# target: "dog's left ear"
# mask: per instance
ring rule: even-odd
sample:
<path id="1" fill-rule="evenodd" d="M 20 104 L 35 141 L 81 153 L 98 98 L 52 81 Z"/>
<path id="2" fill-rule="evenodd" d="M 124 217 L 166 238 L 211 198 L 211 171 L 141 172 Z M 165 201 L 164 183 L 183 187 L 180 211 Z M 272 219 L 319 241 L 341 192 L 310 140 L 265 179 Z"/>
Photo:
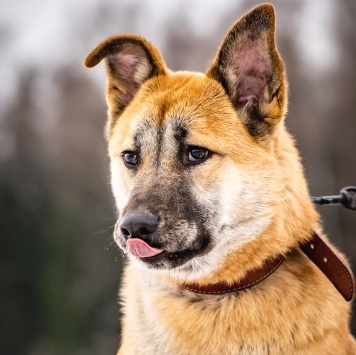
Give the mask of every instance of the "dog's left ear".
<path id="1" fill-rule="evenodd" d="M 213 78 L 221 83 L 236 109 L 241 120 L 251 135 L 257 138 L 265 138 L 271 134 L 275 126 L 285 115 L 287 104 L 287 85 L 285 77 L 284 65 L 278 53 L 275 42 L 275 18 L 273 5 L 265 4 L 255 8 L 236 23 L 225 38 L 212 65 L 206 75 Z"/>

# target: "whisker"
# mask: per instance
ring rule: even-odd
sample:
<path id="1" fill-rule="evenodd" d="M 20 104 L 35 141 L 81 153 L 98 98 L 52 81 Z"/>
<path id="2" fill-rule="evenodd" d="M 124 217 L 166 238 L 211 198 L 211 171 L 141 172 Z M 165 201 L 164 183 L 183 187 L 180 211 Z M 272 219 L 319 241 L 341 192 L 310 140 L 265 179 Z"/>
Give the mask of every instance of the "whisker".
<path id="1" fill-rule="evenodd" d="M 102 227 L 88 236 L 91 238 L 99 235 L 102 235 L 111 230 L 114 230 L 115 226 L 115 224 L 112 226 L 113 225 Z"/>
<path id="2" fill-rule="evenodd" d="M 111 246 L 115 244 L 116 245 L 115 241 L 111 238 L 112 239 L 108 242 L 107 243 L 104 247 L 104 250 L 108 251 Z"/>

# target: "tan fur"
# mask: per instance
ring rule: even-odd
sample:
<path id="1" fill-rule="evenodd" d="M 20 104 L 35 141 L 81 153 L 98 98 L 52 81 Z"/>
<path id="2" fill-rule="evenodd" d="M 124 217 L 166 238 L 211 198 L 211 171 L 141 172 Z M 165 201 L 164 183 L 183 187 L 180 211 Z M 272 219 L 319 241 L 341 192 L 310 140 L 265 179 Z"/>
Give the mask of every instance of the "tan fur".
<path id="1" fill-rule="evenodd" d="M 166 188 L 175 189 L 174 179 L 185 173 L 193 197 L 201 205 L 211 208 L 218 202 L 218 212 L 209 226 L 212 234 L 213 246 L 207 254 L 189 261 L 190 269 L 183 265 L 169 270 L 150 270 L 132 255 L 126 267 L 121 296 L 124 317 L 120 354 L 311 354 L 356 354 L 356 345 L 348 327 L 350 307 L 323 274 L 297 247 L 299 243 L 311 237 L 311 231 L 319 229 L 318 216 L 310 199 L 298 153 L 284 123 L 287 104 L 287 84 L 283 65 L 274 43 L 274 13 L 271 5 L 262 5 L 241 19 L 229 33 L 206 75 L 185 72 L 169 73 L 158 52 L 151 44 L 137 36 L 113 37 L 97 47 L 87 58 L 86 66 L 93 66 L 106 57 L 109 78 L 108 101 L 110 118 L 109 151 L 111 160 L 112 184 L 120 219 L 127 211 L 132 200 L 141 196 L 154 199 Z M 253 121 L 251 98 L 242 103 L 238 101 L 243 73 L 230 67 L 233 56 L 225 61 L 222 56 L 229 56 L 233 45 L 241 52 L 246 48 L 245 42 L 251 40 L 251 20 L 263 56 L 255 56 L 270 75 L 258 98 L 260 122 Z M 180 285 L 188 279 L 203 285 L 224 281 L 230 284 L 243 277 L 249 270 L 262 265 L 267 258 L 281 254 L 288 255 L 286 260 L 278 270 L 262 282 L 245 291 L 226 295 L 199 295 L 183 289 Z M 177 151 L 172 133 L 177 122 L 183 122 L 188 129 L 187 144 L 202 146 L 215 153 L 210 159 L 182 173 L 177 167 Z M 135 143 L 133 133 L 147 121 L 141 143 L 142 163 L 135 173 L 122 164 L 122 152 L 131 149 Z M 195 238 L 197 225 L 182 220 L 176 222 L 166 238 L 183 238 L 182 243 Z M 132 65 L 125 72 L 115 71 L 115 58 L 107 59 L 124 48 L 127 58 L 119 57 L 120 63 Z M 125 107 L 117 91 L 126 93 L 129 88 L 133 94 L 125 98 Z M 122 81 L 123 76 L 132 70 L 132 82 Z M 157 148 L 157 134 L 159 130 L 161 145 Z M 114 237 L 119 242 L 121 233 L 117 232 Z M 110 46 L 113 42 L 120 43 L 120 47 Z M 225 232 L 223 225 L 231 226 Z M 149 208 L 143 203 L 142 209 Z"/>

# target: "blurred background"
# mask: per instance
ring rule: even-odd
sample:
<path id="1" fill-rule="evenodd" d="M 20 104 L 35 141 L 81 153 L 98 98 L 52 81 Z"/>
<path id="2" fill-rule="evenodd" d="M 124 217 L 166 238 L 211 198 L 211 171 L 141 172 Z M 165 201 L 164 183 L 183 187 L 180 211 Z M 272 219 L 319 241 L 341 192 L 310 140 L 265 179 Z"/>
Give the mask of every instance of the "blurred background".
<path id="1" fill-rule="evenodd" d="M 73 354 L 77 355 L 114 354 L 119 344 L 120 318 L 117 296 L 123 257 L 112 240 L 115 212 L 109 184 L 109 172 L 103 128 L 106 120 L 105 91 L 105 75 L 103 65 L 89 71 L 82 66 L 85 56 L 101 41 L 114 34 L 131 33 L 143 35 L 160 49 L 169 68 L 204 71 L 226 32 L 243 13 L 260 2 L 236 0 L 174 0 L 168 1 L 148 0 L 5 0 L 0 3 L 0 262 L 0 344 L 1 354 L 22 355 Z M 285 61 L 290 83 L 290 101 L 287 125 L 294 135 L 302 155 L 312 195 L 337 194 L 342 187 L 356 184 L 356 118 L 355 114 L 356 94 L 356 1 L 344 0 L 282 0 L 272 2 L 276 7 L 278 47 Z M 320 211 L 325 223 L 325 230 L 333 242 L 343 250 L 356 269 L 356 213 L 337 207 L 321 207 Z M 352 325 L 355 335 L 356 323 L 354 318 Z"/>

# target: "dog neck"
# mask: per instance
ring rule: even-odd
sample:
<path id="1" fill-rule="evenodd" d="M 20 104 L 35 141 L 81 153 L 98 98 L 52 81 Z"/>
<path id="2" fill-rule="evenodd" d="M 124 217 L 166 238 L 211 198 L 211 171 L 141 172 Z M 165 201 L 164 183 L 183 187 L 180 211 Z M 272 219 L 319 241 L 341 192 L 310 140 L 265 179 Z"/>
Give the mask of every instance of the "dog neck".
<path id="1" fill-rule="evenodd" d="M 324 274 L 330 281 L 346 301 L 352 301 L 355 295 L 355 286 L 354 277 L 352 271 L 342 259 L 336 255 L 332 248 L 317 232 L 313 231 L 312 236 L 307 242 L 299 245 L 299 247 L 304 253 Z M 250 270 L 243 278 L 231 284 L 220 282 L 204 285 L 192 282 L 187 282 L 182 285 L 183 288 L 192 292 L 203 294 L 216 295 L 240 291 L 245 289 L 250 288 L 264 280 L 276 271 L 283 262 L 288 258 L 288 253 L 285 257 L 283 254 L 273 258 L 267 259 L 261 267 Z"/>

